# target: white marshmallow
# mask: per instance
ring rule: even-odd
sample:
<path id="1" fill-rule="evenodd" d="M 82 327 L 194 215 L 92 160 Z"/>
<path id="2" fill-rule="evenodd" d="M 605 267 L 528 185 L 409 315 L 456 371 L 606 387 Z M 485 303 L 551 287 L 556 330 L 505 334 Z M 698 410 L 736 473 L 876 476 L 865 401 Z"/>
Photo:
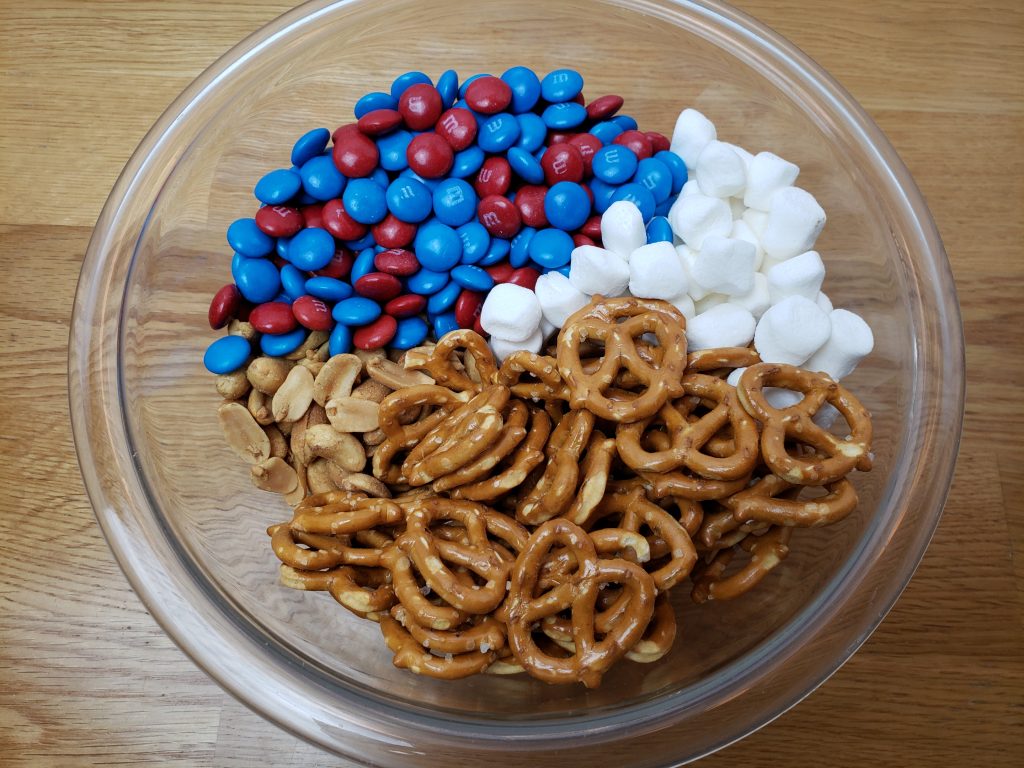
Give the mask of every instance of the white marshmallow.
<path id="1" fill-rule="evenodd" d="M 743 203 L 741 198 L 737 197 L 729 197 L 727 201 L 730 207 L 734 222 L 741 219 L 744 212 L 747 210 Z"/>
<path id="2" fill-rule="evenodd" d="M 540 331 L 545 342 L 552 339 L 560 329 L 542 316 L 540 327 Z"/>
<path id="3" fill-rule="evenodd" d="M 766 274 L 772 305 L 789 296 L 798 295 L 816 302 L 825 276 L 825 267 L 817 251 L 808 251 L 771 267 Z"/>
<path id="4" fill-rule="evenodd" d="M 617 201 L 610 206 L 601 217 L 601 234 L 603 247 L 627 259 L 634 250 L 647 242 L 647 237 L 642 215 L 639 209 L 634 203 L 626 201 Z"/>
<path id="5" fill-rule="evenodd" d="M 730 301 L 730 297 L 724 294 L 718 293 L 709 293 L 698 301 L 694 302 L 696 314 L 701 314 L 715 306 L 726 303 Z"/>
<path id="6" fill-rule="evenodd" d="M 678 117 L 674 127 L 670 148 L 671 151 L 679 155 L 684 161 L 688 169 L 692 171 L 696 165 L 697 159 L 706 145 L 717 138 L 717 134 L 714 124 L 701 113 L 696 110 L 687 108 L 683 110 Z"/>
<path id="7" fill-rule="evenodd" d="M 696 313 L 694 302 L 689 295 L 684 295 L 667 300 L 685 317 L 688 323 L 695 317 Z"/>
<path id="8" fill-rule="evenodd" d="M 569 281 L 579 291 L 588 295 L 598 294 L 608 297 L 621 295 L 626 289 L 630 278 L 629 267 L 624 258 L 612 252 L 596 246 L 586 245 L 573 249 L 571 256 Z"/>
<path id="9" fill-rule="evenodd" d="M 484 302 L 480 317 L 481 326 L 489 334 L 513 342 L 524 342 L 539 333 L 539 328 L 542 315 L 540 304 L 536 295 L 532 290 L 509 283 L 495 285 L 488 294 Z"/>
<path id="10" fill-rule="evenodd" d="M 710 235 L 727 236 L 732 228 L 732 213 L 728 203 L 720 199 L 706 196 L 702 194 L 679 196 L 669 211 L 668 218 L 673 231 L 691 248 L 699 250 L 705 238 Z"/>
<path id="11" fill-rule="evenodd" d="M 746 168 L 742 158 L 726 143 L 712 140 L 700 153 L 695 168 L 695 177 L 703 193 L 709 196 L 721 198 L 742 194 L 746 184 Z"/>
<path id="12" fill-rule="evenodd" d="M 747 225 L 759 241 L 763 238 L 764 232 L 767 226 L 768 216 L 766 212 L 748 208 L 743 214 L 742 219 Z"/>
<path id="13" fill-rule="evenodd" d="M 831 330 L 830 318 L 815 303 L 801 296 L 791 296 L 772 306 L 764 313 L 758 322 L 754 337 L 754 343 L 762 361 L 800 366 L 828 340 Z"/>
<path id="14" fill-rule="evenodd" d="M 689 281 L 687 274 L 677 255 L 676 250 L 671 243 L 658 242 L 641 246 L 633 251 L 629 259 L 629 269 L 630 273 L 629 290 L 632 295 L 640 298 L 670 299 L 687 293 Z"/>
<path id="15" fill-rule="evenodd" d="M 744 198 L 745 206 L 768 212 L 772 195 L 780 189 L 793 185 L 799 174 L 799 167 L 769 152 L 760 152 L 752 160 L 748 168 L 748 174 Z"/>
<path id="16" fill-rule="evenodd" d="M 568 317 L 586 305 L 589 301 L 589 297 L 577 289 L 566 276 L 558 272 L 553 271 L 542 275 L 538 278 L 534 289 L 541 307 L 543 318 L 554 327 L 563 327 Z"/>
<path id="17" fill-rule="evenodd" d="M 827 295 L 820 291 L 816 299 L 817 304 L 826 314 L 830 314 L 833 310 L 833 304 Z"/>
<path id="18" fill-rule="evenodd" d="M 771 304 L 767 278 L 762 273 L 755 273 L 753 277 L 753 287 L 751 291 L 739 296 L 732 296 L 729 301 L 750 311 L 755 318 L 760 318 Z"/>
<path id="19" fill-rule="evenodd" d="M 780 259 L 791 257 L 811 249 L 827 221 L 825 212 L 810 193 L 797 187 L 786 187 L 777 191 L 772 195 L 769 207 L 767 225 L 761 239 L 762 245 L 767 255 Z"/>
<path id="20" fill-rule="evenodd" d="M 726 142 L 725 144 L 740 156 L 744 164 L 745 170 L 749 172 L 749 168 L 755 156 L 745 149 L 737 145 Z"/>
<path id="21" fill-rule="evenodd" d="M 730 303 L 724 303 L 713 307 L 705 312 L 697 315 L 688 322 L 686 330 L 688 349 L 692 351 L 703 349 L 721 347 L 746 346 L 754 336 L 755 328 L 755 320 L 749 311 Z"/>
<path id="22" fill-rule="evenodd" d="M 693 268 L 698 252 L 683 244 L 676 247 L 677 256 L 682 266 L 688 277 L 688 294 L 695 301 L 702 299 L 710 292 L 698 284 L 694 279 L 692 273 Z"/>
<path id="23" fill-rule="evenodd" d="M 830 430 L 840 413 L 831 403 L 825 402 L 812 419 L 816 424 L 826 430 Z"/>
<path id="24" fill-rule="evenodd" d="M 701 250 L 697 253 L 690 271 L 691 279 L 709 292 L 723 293 L 731 296 L 746 294 L 753 289 L 754 264 L 756 252 L 756 247 L 746 241 L 717 236 L 709 236 L 704 241 Z"/>
<path id="25" fill-rule="evenodd" d="M 524 350 L 531 352 L 537 353 L 541 351 L 544 340 L 544 335 L 539 326 L 531 335 L 524 340 L 518 341 L 513 341 L 492 335 L 489 341 L 492 350 L 496 358 L 499 363 L 515 351 Z"/>
<path id="26" fill-rule="evenodd" d="M 851 373 L 862 359 L 872 351 L 874 344 L 873 334 L 867 323 L 856 314 L 843 309 L 836 309 L 830 315 L 831 333 L 825 344 L 807 360 L 804 366 L 808 370 L 824 372 L 837 381 L 841 380 Z"/>
<path id="27" fill-rule="evenodd" d="M 763 259 L 760 267 L 758 271 L 766 275 L 771 269 L 780 264 L 784 263 L 787 259 L 780 259 L 774 258 L 766 254 Z"/>
<path id="28" fill-rule="evenodd" d="M 782 388 L 767 387 L 762 390 L 766 400 L 771 407 L 778 409 L 782 409 L 795 404 L 803 399 L 802 393 Z M 741 367 L 733 370 L 727 377 L 727 383 L 735 387 L 738 386 L 740 378 L 747 367 Z"/>
<path id="29" fill-rule="evenodd" d="M 758 238 L 745 220 L 739 218 L 734 220 L 733 227 L 729 236 L 734 239 L 743 240 L 750 243 L 755 246 L 755 259 L 754 266 L 755 270 L 760 270 L 764 257 L 764 253 Z"/>
<path id="30" fill-rule="evenodd" d="M 688 196 L 698 194 L 702 194 L 699 185 L 696 180 L 692 178 L 685 182 L 679 193 L 682 196 Z"/>

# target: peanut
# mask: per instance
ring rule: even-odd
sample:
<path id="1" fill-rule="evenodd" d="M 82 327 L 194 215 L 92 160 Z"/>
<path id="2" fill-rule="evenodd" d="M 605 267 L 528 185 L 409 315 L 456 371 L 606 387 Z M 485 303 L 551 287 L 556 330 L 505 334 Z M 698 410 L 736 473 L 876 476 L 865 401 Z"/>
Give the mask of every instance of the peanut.
<path id="1" fill-rule="evenodd" d="M 270 457 L 271 445 L 267 435 L 245 407 L 238 403 L 230 402 L 221 405 L 218 409 L 218 418 L 227 443 L 240 458 L 253 464 L 266 460 Z"/>
<path id="2" fill-rule="evenodd" d="M 314 400 L 324 407 L 329 400 L 340 397 L 346 397 L 350 395 L 353 387 L 362 369 L 362 361 L 354 355 L 348 354 L 340 354 L 331 358 L 324 365 L 316 376 L 314 383 Z"/>
<path id="3" fill-rule="evenodd" d="M 339 397 L 329 401 L 325 408 L 327 416 L 332 426 L 339 432 L 365 432 L 379 428 L 379 406 L 377 402 L 356 397 Z"/>
<path id="4" fill-rule="evenodd" d="M 284 382 L 273 396 L 272 407 L 274 418 L 277 422 L 293 422 L 301 417 L 306 412 L 313 400 L 313 387 L 314 379 L 309 370 L 301 366 L 295 366 L 289 372 Z"/>

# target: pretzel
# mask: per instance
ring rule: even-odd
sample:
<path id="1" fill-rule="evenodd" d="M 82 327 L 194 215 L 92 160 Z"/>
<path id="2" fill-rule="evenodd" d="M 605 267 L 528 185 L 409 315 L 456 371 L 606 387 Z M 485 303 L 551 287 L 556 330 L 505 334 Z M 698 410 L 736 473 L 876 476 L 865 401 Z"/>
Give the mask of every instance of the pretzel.
<path id="1" fill-rule="evenodd" d="M 605 495 L 612 463 L 616 453 L 616 442 L 597 433 L 592 435 L 585 455 L 580 467 L 580 474 L 583 479 L 569 508 L 564 512 L 563 516 L 578 525 L 584 526 Z"/>
<path id="2" fill-rule="evenodd" d="M 380 403 L 378 414 L 381 430 L 387 438 L 376 447 L 373 454 L 372 463 L 374 476 L 390 485 L 404 481 L 400 467 L 394 465 L 394 460 L 398 454 L 415 446 L 449 416 L 451 412 L 468 401 L 469 395 L 455 392 L 439 385 L 418 385 L 393 392 Z M 418 419 L 411 423 L 404 423 L 401 416 L 414 411 L 419 414 Z M 431 412 L 423 412 L 429 406 L 437 409 Z"/>
<path id="3" fill-rule="evenodd" d="M 682 385 L 686 397 L 667 403 L 653 416 L 631 423 L 619 423 L 616 433 L 620 458 L 632 469 L 656 472 L 667 472 L 684 466 L 698 475 L 709 479 L 734 480 L 750 475 L 759 459 L 757 428 L 753 420 L 740 405 L 731 386 L 721 379 L 699 373 L 683 376 Z M 641 437 L 650 425 L 659 422 L 663 424 L 670 443 L 670 448 L 651 452 L 641 446 Z M 733 452 L 726 457 L 717 457 L 701 450 L 727 425 L 731 427 Z M 710 411 L 691 422 L 687 417 L 692 408 L 694 397 L 714 404 Z"/>
<path id="4" fill-rule="evenodd" d="M 484 672 L 495 660 L 497 655 L 496 651 L 490 650 L 486 652 L 476 651 L 438 656 L 425 649 L 398 621 L 390 616 L 382 615 L 380 619 L 380 626 L 386 645 L 394 654 L 393 662 L 396 667 L 409 669 L 413 673 L 446 680 L 458 679 Z"/>
<path id="5" fill-rule="evenodd" d="M 681 469 L 673 472 L 660 473 L 638 472 L 639 478 L 635 481 L 644 487 L 648 495 L 654 499 L 662 499 L 668 497 L 680 497 L 698 501 L 705 501 L 725 498 L 743 489 L 746 485 L 746 478 L 728 481 L 707 479 L 694 475 L 687 470 Z"/>
<path id="6" fill-rule="evenodd" d="M 508 639 L 515 658 L 532 675 L 547 682 L 581 682 L 588 687 L 597 687 L 604 673 L 641 638 L 653 614 L 656 589 L 652 578 L 639 566 L 624 560 L 600 560 L 588 534 L 564 518 L 544 522 L 531 536 L 513 568 L 508 610 Z M 558 658 L 542 650 L 532 636 L 534 623 L 565 610 L 571 611 L 573 651 L 567 658 Z M 597 641 L 594 622 L 597 598 L 603 584 L 620 584 L 628 597 L 628 612 Z M 569 579 L 541 595 L 536 594 L 541 563 L 555 544 L 572 549 L 577 565 L 576 570 Z"/>
<path id="7" fill-rule="evenodd" d="M 516 517 L 521 522 L 534 525 L 561 514 L 569 507 L 576 492 L 580 469 L 579 459 L 588 443 L 595 423 L 594 415 L 585 409 L 569 412 L 552 432 L 546 448 L 548 463 L 535 484 L 524 493 L 517 506 Z"/>
<path id="8" fill-rule="evenodd" d="M 557 358 L 559 371 L 569 390 L 569 403 L 573 409 L 587 409 L 602 418 L 617 422 L 638 420 L 653 415 L 668 399 L 682 395 L 681 381 L 686 359 L 685 319 L 672 306 L 662 302 L 628 297 L 605 300 L 596 295 L 592 302 L 569 317 L 558 338 Z M 642 392 L 621 398 L 608 398 L 608 391 L 623 367 L 642 383 Z M 592 373 L 584 373 L 581 357 L 581 345 L 593 339 L 604 343 L 604 354 L 599 367 Z M 645 333 L 655 334 L 662 353 L 657 365 L 642 360 L 635 339 Z"/>
<path id="9" fill-rule="evenodd" d="M 545 458 L 544 449 L 551 431 L 551 420 L 545 411 L 533 409 L 531 415 L 530 428 L 525 440 L 520 444 L 509 460 L 499 463 L 499 467 L 505 465 L 503 469 L 488 478 L 454 488 L 451 493 L 451 497 L 479 501 L 492 500 L 520 486 L 535 468 L 539 466 Z"/>
<path id="10" fill-rule="evenodd" d="M 755 418 L 762 422 L 761 448 L 766 463 L 774 474 L 795 485 L 823 485 L 839 480 L 855 468 L 865 471 L 870 470 L 872 461 L 870 451 L 872 432 L 870 414 L 850 392 L 826 375 L 802 370 L 789 365 L 761 363 L 750 367 L 741 376 L 737 390 L 741 404 Z M 813 422 L 813 417 L 826 401 L 839 411 L 849 426 L 851 434 L 845 439 L 838 438 Z M 804 397 L 800 402 L 783 409 L 777 409 L 768 404 L 763 392 L 765 386 L 784 388 L 802 393 Z M 806 459 L 795 457 L 786 450 L 787 439 L 808 445 L 825 456 Z"/>
<path id="11" fill-rule="evenodd" d="M 748 367 L 762 361 L 755 349 L 744 347 L 724 347 L 722 348 L 710 348 L 687 353 L 686 373 L 707 373 L 729 371 L 738 368 Z"/>
<path id="12" fill-rule="evenodd" d="M 493 355 L 485 340 L 473 330 L 461 329 L 446 333 L 427 355 L 421 358 L 406 354 L 405 367 L 409 369 L 426 371 L 438 384 L 460 392 L 477 392 L 482 386 L 494 382 L 497 372 Z M 463 357 L 460 364 L 457 358 L 457 350 L 463 350 Z M 476 373 L 476 380 L 470 376 L 470 372 Z"/>
<path id="13" fill-rule="evenodd" d="M 534 400 L 568 400 L 568 390 L 559 373 L 557 362 L 554 358 L 535 354 L 521 349 L 506 357 L 497 373 L 497 381 L 509 387 L 515 397 Z M 522 377 L 527 374 L 534 377 L 534 381 L 523 382 Z"/>
<path id="14" fill-rule="evenodd" d="M 271 537 L 271 545 L 274 552 L 283 563 L 297 569 L 315 571 L 346 565 L 370 567 L 378 566 L 382 547 L 352 547 L 349 536 L 331 536 L 312 534 L 294 530 L 286 523 L 269 527 L 267 532 Z"/>
<path id="15" fill-rule="evenodd" d="M 414 487 L 424 485 L 463 467 L 479 458 L 489 447 L 491 442 L 501 431 L 503 424 L 501 413 L 509 398 L 509 388 L 494 384 L 483 389 L 422 438 L 409 453 L 402 466 L 401 471 L 405 481 Z"/>
<path id="16" fill-rule="evenodd" d="M 428 586 L 448 604 L 468 614 L 484 614 L 496 609 L 506 596 L 506 584 L 511 563 L 499 555 L 488 539 L 486 510 L 475 502 L 448 500 L 437 496 L 416 501 L 408 513 L 406 530 L 396 541 L 398 547 L 414 564 Z M 453 520 L 465 528 L 467 543 L 439 539 L 430 534 L 429 525 L 441 520 Z M 445 560 L 478 576 L 485 583 L 467 585 L 455 578 Z M 526 533 L 524 529 L 518 537 L 521 546 L 526 546 Z M 399 596 L 405 603 L 404 595 Z"/>
<path id="17" fill-rule="evenodd" d="M 395 603 L 395 595 L 387 577 L 387 572 L 376 568 L 355 568 L 345 566 L 326 571 L 304 571 L 282 563 L 280 567 L 281 583 L 288 587 L 308 591 L 327 591 L 340 604 L 362 618 L 377 621 L 381 614 L 389 610 Z"/>
<path id="18" fill-rule="evenodd" d="M 674 610 L 667 592 L 663 592 L 656 597 L 653 617 L 642 637 L 626 654 L 626 658 L 639 663 L 651 663 L 658 660 L 667 654 L 674 642 L 677 634 L 677 624 Z"/>
<path id="19" fill-rule="evenodd" d="M 766 533 L 759 535 L 748 535 L 737 545 L 716 553 L 710 562 L 694 571 L 694 585 L 691 592 L 692 599 L 698 604 L 713 600 L 731 600 L 743 595 L 755 586 L 789 554 L 788 544 L 792 531 L 789 527 L 772 527 Z M 736 573 L 728 577 L 724 576 L 725 571 L 739 548 L 750 554 L 749 561 Z"/>
<path id="20" fill-rule="evenodd" d="M 527 436 L 527 424 L 530 417 L 529 408 L 522 401 L 514 400 L 508 403 L 508 413 L 503 415 L 504 422 L 498 439 L 492 446 L 479 455 L 476 460 L 434 481 L 430 486 L 434 491 L 439 493 L 480 479 L 488 474 L 498 464 L 513 452 Z"/>
<path id="21" fill-rule="evenodd" d="M 391 614 L 421 646 L 437 653 L 446 654 L 460 654 L 475 651 L 502 651 L 506 642 L 505 633 L 501 622 L 489 615 L 471 617 L 467 623 L 451 630 L 434 630 L 419 624 L 405 606 L 397 605 L 391 608 Z"/>
<path id="22" fill-rule="evenodd" d="M 630 492 L 606 495 L 598 507 L 593 520 L 602 521 L 612 518 L 614 527 L 638 533 L 644 525 L 659 539 L 667 545 L 669 559 L 658 567 L 649 571 L 659 592 L 666 591 L 690 574 L 697 560 L 697 552 L 685 528 L 665 510 L 648 500 L 640 488 L 634 488 Z M 595 536 L 601 531 L 593 531 L 590 535 Z"/>
<path id="23" fill-rule="evenodd" d="M 401 507 L 391 499 L 370 498 L 360 494 L 344 491 L 332 491 L 307 497 L 296 508 L 290 527 L 295 531 L 312 534 L 343 535 L 382 526 L 396 526 L 404 522 L 404 513 Z"/>

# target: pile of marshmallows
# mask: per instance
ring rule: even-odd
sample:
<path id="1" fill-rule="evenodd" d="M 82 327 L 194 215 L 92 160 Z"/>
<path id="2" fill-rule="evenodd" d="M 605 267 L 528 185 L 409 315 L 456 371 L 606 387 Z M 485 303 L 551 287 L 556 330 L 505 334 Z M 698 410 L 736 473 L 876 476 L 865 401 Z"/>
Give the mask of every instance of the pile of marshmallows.
<path id="1" fill-rule="evenodd" d="M 601 217 L 602 247 L 583 245 L 572 250 L 569 275 L 551 271 L 538 278 L 534 291 L 512 284 L 497 285 L 486 297 L 479 319 L 499 360 L 520 348 L 538 353 L 547 337 L 596 294 L 608 297 L 626 295 L 670 301 L 686 318 L 689 350 L 754 345 L 763 361 L 785 363 L 827 373 L 838 381 L 849 374 L 873 348 L 873 334 L 865 321 L 848 310 L 835 309 L 821 288 L 826 273 L 823 261 L 813 247 L 826 222 L 826 214 L 811 194 L 794 185 L 800 168 L 768 151 L 754 155 L 735 145 L 718 141 L 715 125 L 697 110 L 686 109 L 677 117 L 670 148 L 685 161 L 690 177 L 667 214 L 674 241 L 649 242 L 640 210 L 629 201 L 614 202 Z"/>

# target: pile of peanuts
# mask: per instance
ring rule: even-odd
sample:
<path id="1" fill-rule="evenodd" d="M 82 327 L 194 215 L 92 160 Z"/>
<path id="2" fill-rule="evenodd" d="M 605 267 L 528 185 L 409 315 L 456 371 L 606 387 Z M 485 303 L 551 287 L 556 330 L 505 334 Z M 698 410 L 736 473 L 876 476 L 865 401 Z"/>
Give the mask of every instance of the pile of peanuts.
<path id="1" fill-rule="evenodd" d="M 221 422 L 230 445 L 248 462 L 257 487 L 281 493 L 295 509 L 291 519 L 267 529 L 285 587 L 327 592 L 350 612 L 378 623 L 396 666 L 441 679 L 524 672 L 548 683 L 580 683 L 593 688 L 621 658 L 649 664 L 669 653 L 678 630 L 669 592 L 688 579 L 694 602 L 734 599 L 750 591 L 787 557 L 792 529 L 837 523 L 856 508 L 857 494 L 846 476 L 853 470 L 869 471 L 872 465 L 870 416 L 855 396 L 827 375 L 760 360 L 755 349 L 740 347 L 688 352 L 684 316 L 664 300 L 596 297 L 568 319 L 548 357 L 521 350 L 498 364 L 483 338 L 471 330 L 452 331 L 435 344 L 391 354 L 380 351 L 332 356 L 314 342 L 285 359 L 256 357 L 243 372 L 221 377 Z M 842 417 L 849 433 L 842 438 L 812 421 L 827 403 Z M 779 388 L 797 397 L 789 406 L 774 407 L 766 394 Z M 734 386 L 727 379 L 739 368 L 745 369 Z"/>
<path id="2" fill-rule="evenodd" d="M 360 492 L 375 496 L 391 496 L 386 484 L 364 471 L 374 450 L 385 438 L 378 426 L 378 404 L 394 390 L 431 382 L 429 377 L 401 366 L 405 353 L 392 349 L 390 359 L 383 349 L 328 356 L 326 333 L 313 331 L 303 345 L 285 357 L 258 356 L 238 371 L 216 377 L 217 392 L 226 399 L 218 409 L 219 421 L 227 443 L 239 457 L 251 464 L 252 483 L 258 488 L 283 495 L 292 507 L 309 495 L 334 490 Z M 248 323 L 235 320 L 228 332 L 243 337 L 249 332 Z"/>

